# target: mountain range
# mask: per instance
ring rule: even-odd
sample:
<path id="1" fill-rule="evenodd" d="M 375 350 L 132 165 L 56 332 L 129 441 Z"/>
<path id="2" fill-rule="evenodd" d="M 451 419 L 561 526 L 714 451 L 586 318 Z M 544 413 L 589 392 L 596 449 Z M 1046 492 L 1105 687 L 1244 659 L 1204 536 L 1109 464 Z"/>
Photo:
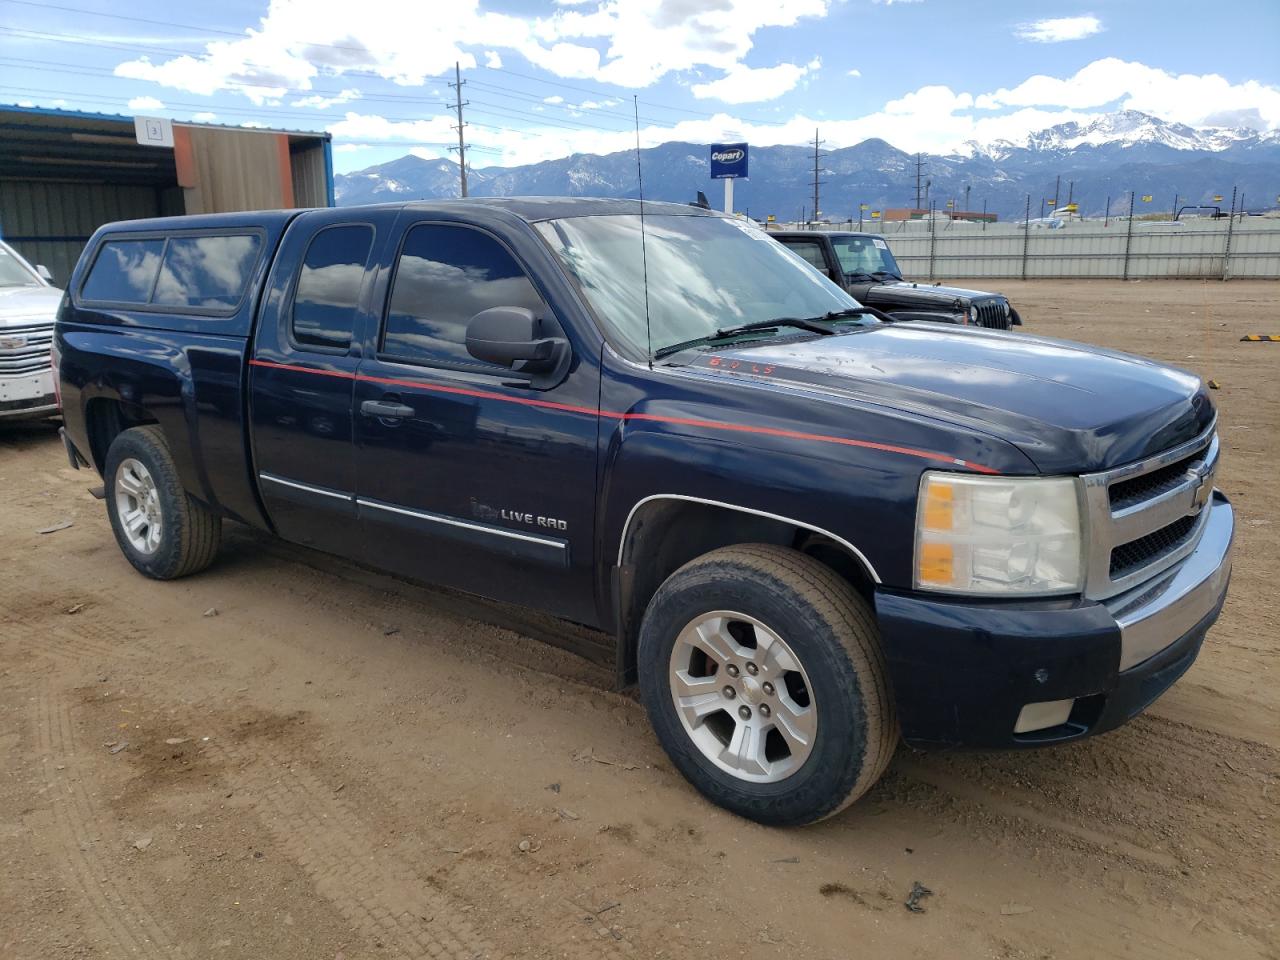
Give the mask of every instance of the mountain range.
<path id="1" fill-rule="evenodd" d="M 1064 204 L 1070 195 L 1084 215 L 1102 215 L 1109 201 L 1112 215 L 1126 212 L 1129 190 L 1137 195 L 1136 213 L 1170 211 L 1176 194 L 1179 204 L 1213 204 L 1217 194 L 1228 208 L 1233 188 L 1241 192 L 1246 209 L 1270 208 L 1280 199 L 1280 131 L 1264 133 L 1245 128 L 1193 128 L 1134 111 L 1119 111 L 1084 123 L 1068 122 L 1033 133 L 1020 141 L 969 142 L 950 155 L 923 155 L 923 178 L 930 200 L 940 209 L 951 199 L 958 209 L 967 209 L 986 209 L 1006 219 L 1023 217 L 1028 196 L 1033 218 L 1041 213 L 1041 200 L 1052 200 L 1059 176 Z M 834 221 L 857 217 L 860 202 L 874 209 L 915 206 L 916 157 L 875 137 L 821 156 L 821 215 Z M 560 195 L 637 197 L 636 155 L 634 150 L 604 155 L 580 154 L 523 166 L 468 168 L 469 192 L 476 196 Z M 812 218 L 813 149 L 783 145 L 750 148 L 750 179 L 735 184 L 735 208 L 759 219 L 770 213 L 783 220 Z M 452 160 L 408 156 L 334 178 L 338 205 L 458 197 L 458 167 Z M 714 206 L 720 205 L 722 188 L 709 178 L 708 145 L 673 142 L 641 150 L 646 199 L 686 202 L 705 191 Z"/>

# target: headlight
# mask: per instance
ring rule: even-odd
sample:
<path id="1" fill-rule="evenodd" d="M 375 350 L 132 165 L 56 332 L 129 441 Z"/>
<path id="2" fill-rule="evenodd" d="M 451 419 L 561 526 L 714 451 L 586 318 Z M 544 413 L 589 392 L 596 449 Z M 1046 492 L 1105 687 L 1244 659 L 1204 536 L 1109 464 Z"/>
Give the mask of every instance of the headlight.
<path id="1" fill-rule="evenodd" d="M 1082 540 L 1076 481 L 1071 478 L 1005 478 L 927 471 L 922 478 L 917 510 L 914 583 L 918 589 L 963 594 L 1049 594 L 1078 592 L 1082 586 Z"/>
<path id="2" fill-rule="evenodd" d="M 967 314 L 968 322 L 972 324 L 977 324 L 979 319 L 979 313 L 977 305 L 971 305 L 968 309 Z"/>

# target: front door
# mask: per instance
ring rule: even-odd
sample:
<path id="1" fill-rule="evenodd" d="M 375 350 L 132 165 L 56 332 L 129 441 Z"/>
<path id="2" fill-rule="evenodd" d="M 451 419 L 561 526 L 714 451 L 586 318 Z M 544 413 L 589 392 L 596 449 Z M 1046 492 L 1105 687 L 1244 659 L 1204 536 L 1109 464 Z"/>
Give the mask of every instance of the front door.
<path id="1" fill-rule="evenodd" d="M 560 325 L 544 285 L 534 283 L 510 244 L 495 233 L 460 223 L 418 220 L 407 214 L 400 250 L 392 259 L 382 315 L 357 372 L 354 401 L 357 448 L 357 504 L 367 561 L 403 574 L 503 600 L 534 606 L 580 622 L 594 623 L 593 552 L 599 376 L 597 364 L 576 356 L 563 382 L 538 389 L 502 368 L 472 359 L 465 347 L 465 325 L 474 314 L 494 306 L 526 307 L 551 325 Z"/>

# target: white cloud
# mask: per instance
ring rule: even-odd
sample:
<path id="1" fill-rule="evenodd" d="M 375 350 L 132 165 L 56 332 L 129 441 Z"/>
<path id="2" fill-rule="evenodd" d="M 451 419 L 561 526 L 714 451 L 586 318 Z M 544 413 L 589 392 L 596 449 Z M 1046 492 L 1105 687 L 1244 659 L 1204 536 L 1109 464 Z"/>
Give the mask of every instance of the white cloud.
<path id="1" fill-rule="evenodd" d="M 129 100 L 127 105 L 129 110 L 136 113 L 150 111 L 156 111 L 165 109 L 165 104 L 156 98 L 151 96 L 138 96 Z"/>
<path id="2" fill-rule="evenodd" d="M 424 4 L 417 0 L 362 0 L 359 17 L 352 17 L 348 0 L 270 0 L 266 14 L 240 38 L 207 42 L 200 53 L 155 62 L 146 55 L 117 65 L 116 75 L 203 94 L 232 89 L 258 105 L 297 90 L 310 91 L 316 78 L 367 70 L 405 86 L 420 86 L 460 63 L 465 70 L 476 67 L 475 38 L 484 38 L 483 57 L 494 66 L 508 51 L 555 75 L 633 87 L 646 87 L 669 73 L 704 68 L 726 72 L 740 68 L 758 30 L 791 26 L 801 19 L 825 16 L 831 0 L 648 0 L 592 0 L 556 4 L 547 15 L 523 16 L 482 10 L 482 0 L 461 0 Z"/>
<path id="3" fill-rule="evenodd" d="M 371 145 L 359 143 L 341 143 L 334 147 L 335 152 L 342 153 L 349 153 L 362 151 L 371 149 Z"/>
<path id="4" fill-rule="evenodd" d="M 557 95 L 553 95 L 543 99 L 543 103 L 553 105 L 559 105 L 565 103 L 565 99 L 561 96 Z"/>
<path id="5" fill-rule="evenodd" d="M 1019 25 L 1015 31 L 1016 36 L 1022 39 L 1042 43 L 1054 43 L 1082 39 L 1099 33 L 1103 29 L 1101 21 L 1094 15 L 1044 19 Z"/>
<path id="6" fill-rule="evenodd" d="M 860 70 L 856 68 L 854 68 L 847 71 L 847 76 L 856 78 L 860 78 L 862 74 Z"/>
<path id="7" fill-rule="evenodd" d="M 761 102 L 775 99 L 791 91 L 805 75 L 819 66 L 821 62 L 816 59 L 808 64 L 802 65 L 783 63 L 772 67 L 754 68 L 738 65 L 731 68 L 719 79 L 709 82 L 693 84 L 690 89 L 696 98 L 703 99 L 714 98 L 726 103 L 736 104 Z"/>
<path id="8" fill-rule="evenodd" d="M 1118 102 L 1121 108 L 1142 111 L 1164 119 L 1195 125 L 1211 125 L 1222 122 L 1224 110 L 1257 116 L 1268 130 L 1280 127 L 1280 87 L 1248 81 L 1234 85 L 1218 74 L 1175 74 L 1140 63 L 1110 57 L 1092 62 L 1070 77 L 1032 76 L 1012 89 L 1004 88 L 976 97 L 976 106 L 981 109 L 998 109 L 1010 107 L 1058 107 L 1076 110 L 1105 107 Z"/>
<path id="9" fill-rule="evenodd" d="M 927 116 L 949 115 L 959 110 L 971 108 L 974 104 L 974 99 L 970 93 L 954 93 L 949 87 L 936 85 L 927 85 L 896 100 L 889 101 L 883 108 L 885 113 L 898 115 Z"/>
<path id="10" fill-rule="evenodd" d="M 485 52 L 485 67 L 492 69 L 501 69 L 503 65 L 502 57 L 495 51 L 490 50 Z"/>
<path id="11" fill-rule="evenodd" d="M 205 111 L 207 112 L 200 112 L 193 115 L 192 119 L 197 122 L 202 123 L 211 123 L 217 120 L 217 115 L 214 113 Z"/>
<path id="12" fill-rule="evenodd" d="M 319 109 L 326 109 L 332 106 L 343 104 L 359 99 L 361 95 L 359 89 L 344 89 L 334 96 L 327 96 L 314 95 L 294 100 L 291 105 L 297 107 L 313 107 Z"/>

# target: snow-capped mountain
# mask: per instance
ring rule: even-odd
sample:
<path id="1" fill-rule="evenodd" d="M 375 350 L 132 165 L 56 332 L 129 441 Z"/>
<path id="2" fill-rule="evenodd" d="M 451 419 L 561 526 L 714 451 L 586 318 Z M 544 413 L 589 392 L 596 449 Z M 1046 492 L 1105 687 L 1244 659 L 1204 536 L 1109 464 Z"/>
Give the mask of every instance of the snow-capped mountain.
<path id="1" fill-rule="evenodd" d="M 1197 129 L 1184 124 L 1167 122 L 1136 110 L 1126 110 L 1101 116 L 1084 123 L 1071 121 L 1034 132 L 1018 141 L 1002 139 L 984 144 L 968 140 L 956 154 L 963 156 L 1003 160 L 1022 151 L 1060 155 L 1084 148 L 1106 148 L 1116 150 L 1150 147 L 1181 151 L 1220 152 L 1234 147 L 1280 143 L 1280 132 L 1262 133 L 1249 128 L 1206 127 Z"/>
<path id="2" fill-rule="evenodd" d="M 1280 181 L 1280 132 L 1261 133 L 1247 128 L 1193 128 L 1134 111 L 1122 111 L 1083 122 L 1067 122 L 1034 133 L 1019 142 L 970 143 L 951 154 L 924 157 L 930 197 L 941 206 L 953 198 L 957 208 L 987 209 L 1005 218 L 1023 215 L 1028 194 L 1037 212 L 1042 198 L 1051 198 L 1058 177 L 1085 214 L 1102 214 L 1109 197 L 1114 212 L 1126 204 L 1129 191 L 1158 198 L 1162 210 L 1173 202 L 1206 203 L 1237 186 L 1253 206 L 1268 206 Z M 859 202 L 877 208 L 915 205 L 915 156 L 874 138 L 823 156 L 822 213 L 833 219 L 856 218 Z M 581 154 L 531 165 L 474 169 L 468 175 L 472 195 L 637 196 L 635 152 L 600 155 Z M 812 153 L 804 146 L 752 147 L 750 180 L 736 184 L 735 205 L 757 216 L 770 212 L 785 220 L 812 214 Z M 453 161 L 408 156 L 335 179 L 339 204 L 458 196 L 458 169 Z M 717 201 L 721 186 L 708 179 L 707 146 L 676 142 L 642 150 L 646 198 L 691 201 L 700 189 Z"/>

